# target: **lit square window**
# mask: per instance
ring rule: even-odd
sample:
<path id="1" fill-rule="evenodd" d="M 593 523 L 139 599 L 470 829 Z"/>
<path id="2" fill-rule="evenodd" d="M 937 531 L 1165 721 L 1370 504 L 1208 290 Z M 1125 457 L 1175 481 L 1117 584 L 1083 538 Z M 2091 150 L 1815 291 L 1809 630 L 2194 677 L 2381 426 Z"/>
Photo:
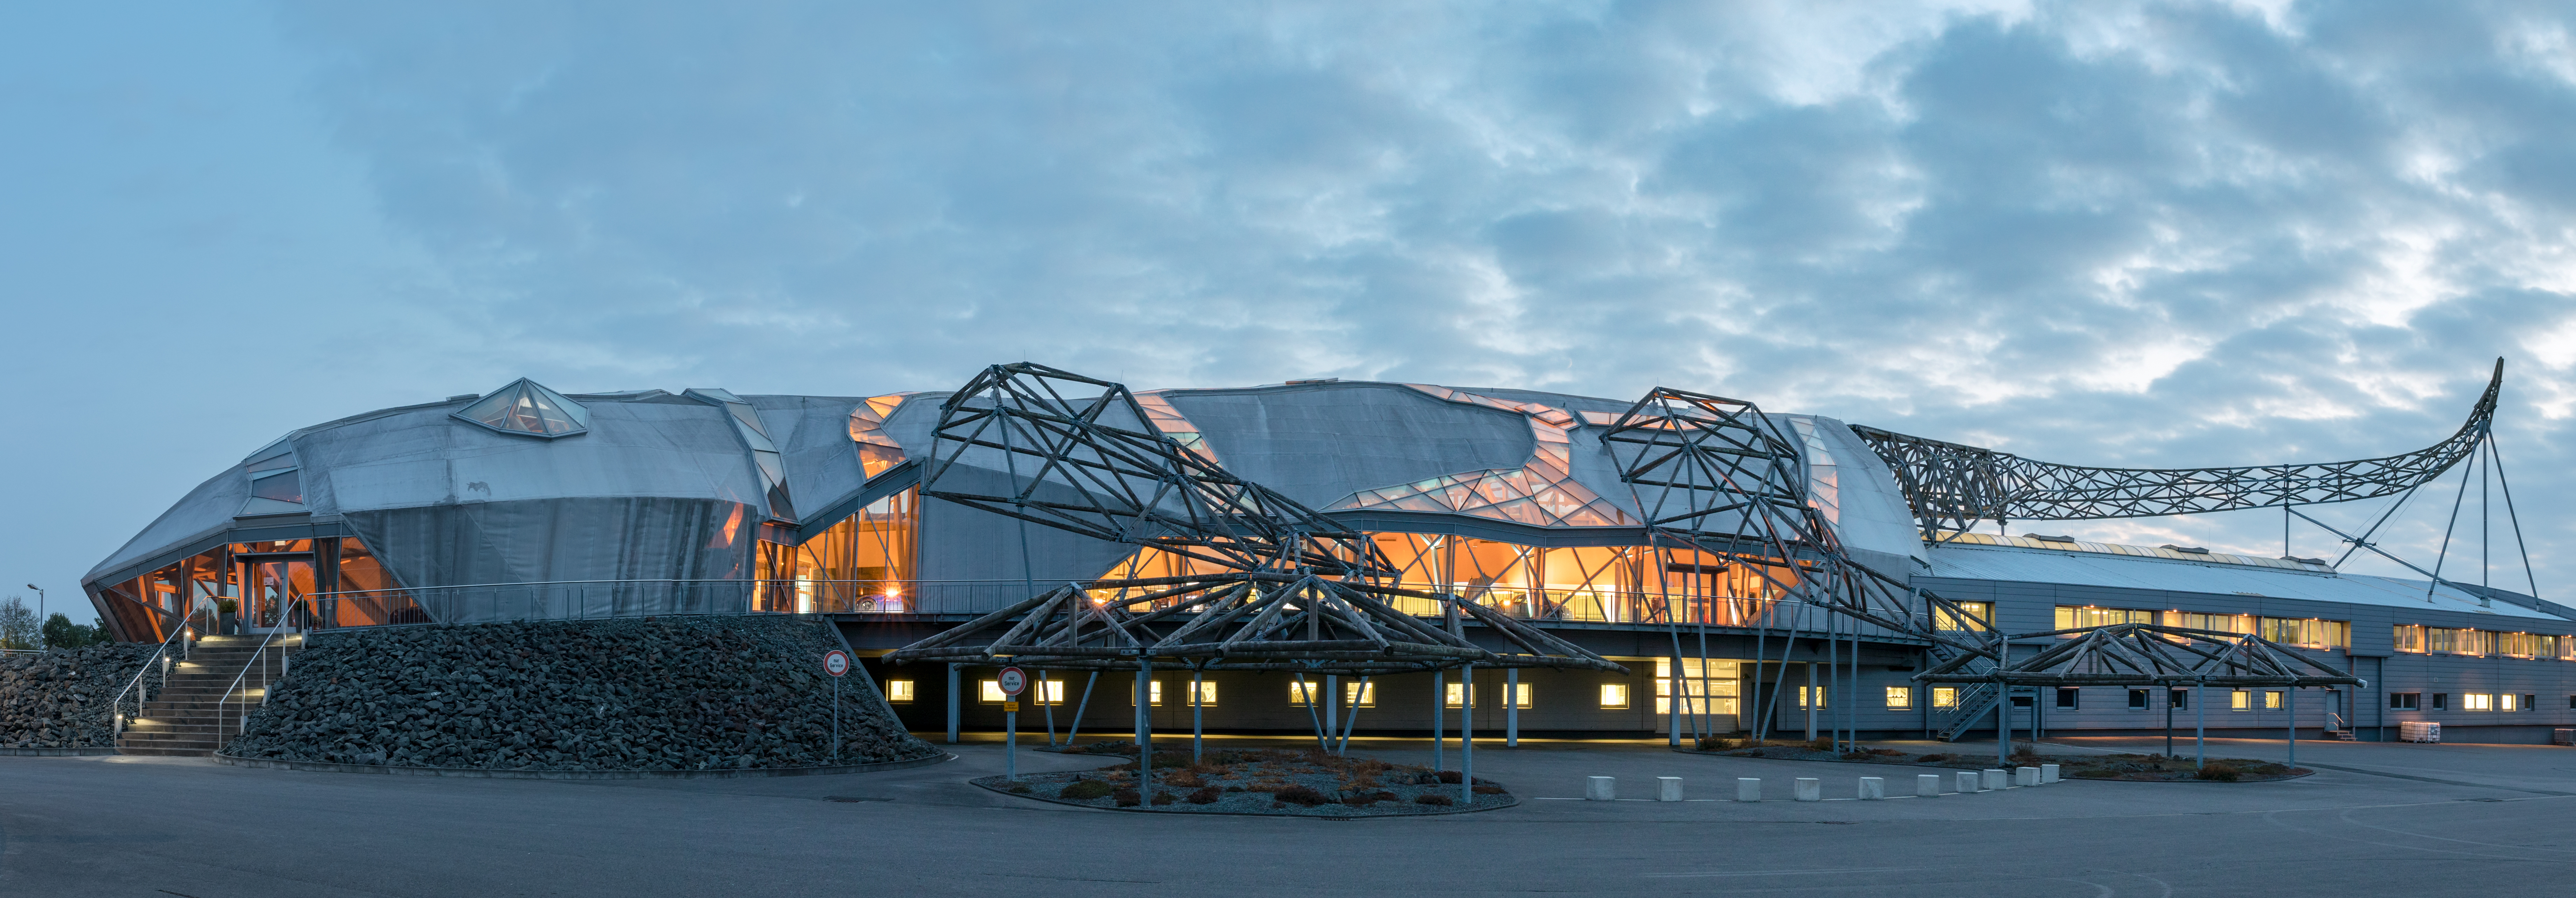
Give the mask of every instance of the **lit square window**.
<path id="1" fill-rule="evenodd" d="M 1210 681 L 1202 681 L 1197 685 L 1198 699 L 1198 704 L 1203 707 L 1217 706 L 1217 683 Z"/>
<path id="2" fill-rule="evenodd" d="M 1513 706 L 1519 709 L 1528 709 L 1532 707 L 1533 688 L 1531 684 L 1522 683 L 1516 685 Z"/>
<path id="3" fill-rule="evenodd" d="M 2284 705 L 2284 693 L 2276 690 L 2266 690 L 2264 694 L 2264 706 L 2266 710 L 2274 710 L 2281 709 Z"/>
<path id="4" fill-rule="evenodd" d="M 1064 700 L 1065 681 L 1059 680 L 1046 680 L 1039 683 L 1039 692 L 1042 698 L 1036 700 L 1046 704 L 1062 704 Z"/>
<path id="5" fill-rule="evenodd" d="M 1798 690 L 1798 706 L 1802 708 L 1811 707 L 1821 708 L 1826 707 L 1826 688 L 1820 686 L 1816 687 L 1800 686 Z"/>
<path id="6" fill-rule="evenodd" d="M 1886 709 L 1897 710 L 1909 709 L 1913 707 L 1913 688 L 1906 686 L 1887 686 L 1885 690 L 1885 699 Z"/>
<path id="7" fill-rule="evenodd" d="M 1958 688 L 1949 686 L 1936 686 L 1932 688 L 1933 698 L 1933 707 L 1938 708 L 1955 708 L 1958 704 Z"/>
<path id="8" fill-rule="evenodd" d="M 1000 703 L 1007 698 L 996 680 L 981 680 L 980 685 L 980 701 L 984 703 Z"/>
<path id="9" fill-rule="evenodd" d="M 913 701 L 915 696 L 915 683 L 911 680 L 888 680 L 885 685 L 885 690 L 888 701 L 896 703 L 905 703 Z"/>
<path id="10" fill-rule="evenodd" d="M 2498 710 L 2508 712 L 2519 710 L 2517 703 L 2517 696 L 2513 694 L 2502 694 L 2498 697 Z"/>
<path id="11" fill-rule="evenodd" d="M 1151 706 L 1163 706 L 1163 682 L 1159 680 L 1146 680 L 1145 683 L 1149 696 Z M 1130 703 L 1132 708 L 1135 699 L 1132 687 L 1130 693 Z"/>
<path id="12" fill-rule="evenodd" d="M 1602 684 L 1600 688 L 1600 707 L 1607 709 L 1624 709 L 1630 707 L 1630 688 L 1628 684 L 1620 683 Z"/>
<path id="13" fill-rule="evenodd" d="M 2493 709 L 2493 696 L 2489 694 L 2462 694 L 2462 710 L 2473 711 L 2487 711 Z"/>
<path id="14" fill-rule="evenodd" d="M 1303 705 L 1310 704 L 1314 696 L 1320 695 L 1322 687 L 1320 683 L 1290 681 L 1288 685 L 1292 704 Z"/>
<path id="15" fill-rule="evenodd" d="M 1444 702 L 1447 708 L 1462 708 L 1465 700 L 1465 692 L 1462 684 L 1454 683 L 1446 683 Z"/>
<path id="16" fill-rule="evenodd" d="M 2252 706 L 2252 697 L 2251 690 L 2235 689 L 2230 691 L 2230 711 L 2250 711 Z"/>
<path id="17" fill-rule="evenodd" d="M 1375 707 L 1374 682 L 1353 682 L 1343 684 L 1343 700 L 1347 706 Z"/>

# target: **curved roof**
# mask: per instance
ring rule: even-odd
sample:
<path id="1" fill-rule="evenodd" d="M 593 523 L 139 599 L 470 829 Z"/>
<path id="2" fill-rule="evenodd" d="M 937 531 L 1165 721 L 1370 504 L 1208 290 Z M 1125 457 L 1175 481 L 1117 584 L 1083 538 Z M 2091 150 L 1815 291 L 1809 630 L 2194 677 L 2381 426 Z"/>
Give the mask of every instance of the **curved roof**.
<path id="1" fill-rule="evenodd" d="M 582 429 L 546 434 L 512 433 L 457 415 L 490 399 L 473 397 L 380 410 L 298 430 L 206 481 L 90 572 L 89 580 L 114 575 L 237 527 L 288 520 L 332 521 L 348 513 L 519 500 L 644 497 L 721 500 L 788 517 L 784 496 L 808 519 L 826 517 L 870 488 L 870 477 L 910 478 L 909 469 L 892 469 L 892 454 L 925 459 L 945 393 L 890 394 L 872 398 L 649 391 L 561 396 Z M 1520 533 L 1543 531 L 1579 541 L 1591 529 L 1604 544 L 1634 541 L 1638 508 L 1597 436 L 1630 402 L 1551 393 L 1369 382 L 1315 382 L 1250 388 L 1172 390 L 1141 394 L 1158 428 L 1237 474 L 1334 516 L 1366 516 L 1370 530 L 1486 523 Z M 1806 416 L 1774 415 L 1807 441 L 1817 494 L 1851 549 L 1922 558 L 1903 499 L 1884 463 L 1840 422 Z M 737 419 L 738 403 L 756 410 L 757 428 Z M 766 482 L 770 468 L 783 468 L 783 490 Z M 543 390 L 530 382 L 515 382 L 503 392 Z"/>

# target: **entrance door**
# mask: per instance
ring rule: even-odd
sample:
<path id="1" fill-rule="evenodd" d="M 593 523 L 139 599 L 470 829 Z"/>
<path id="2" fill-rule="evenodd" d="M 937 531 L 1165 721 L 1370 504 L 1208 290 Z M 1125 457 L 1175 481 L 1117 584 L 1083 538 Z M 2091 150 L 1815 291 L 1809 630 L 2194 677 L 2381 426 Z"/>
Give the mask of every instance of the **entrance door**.
<path id="1" fill-rule="evenodd" d="M 243 567 L 244 600 L 240 612 L 244 633 L 262 633 L 295 628 L 310 612 L 303 600 L 316 590 L 314 555 L 310 553 L 279 553 L 236 556 Z"/>

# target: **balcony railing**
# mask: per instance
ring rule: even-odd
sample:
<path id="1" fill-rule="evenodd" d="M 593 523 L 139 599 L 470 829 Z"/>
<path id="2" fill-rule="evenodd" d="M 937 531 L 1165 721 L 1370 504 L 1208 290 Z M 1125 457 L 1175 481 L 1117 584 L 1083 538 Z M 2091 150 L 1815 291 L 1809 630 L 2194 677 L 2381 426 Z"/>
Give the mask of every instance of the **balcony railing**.
<path id="1" fill-rule="evenodd" d="M 671 615 L 805 614 L 916 615 L 983 614 L 1031 596 L 1031 585 L 1022 579 L 996 580 L 605 580 L 486 584 L 322 593 L 301 597 L 282 615 L 286 626 L 307 629 L 544 619 L 600 619 Z M 1453 585 L 1454 594 L 1514 617 L 1543 622 L 1739 628 L 1823 632 L 1833 612 L 1822 606 L 1793 600 L 1673 595 L 1632 590 L 1513 588 Z M 1425 617 L 1439 617 L 1438 603 L 1429 599 L 1396 598 L 1397 610 Z M 1874 626 L 1858 625 L 1862 637 L 1898 636 Z M 1094 590 L 1101 602 L 1117 598 L 1116 589 Z M 1845 618 L 1836 628 L 1848 635 L 1855 622 Z M 1155 604 L 1168 605 L 1188 596 L 1166 596 Z M 1408 584 L 1406 588 L 1438 591 L 1442 588 Z M 1040 591 L 1056 580 L 1036 583 Z"/>

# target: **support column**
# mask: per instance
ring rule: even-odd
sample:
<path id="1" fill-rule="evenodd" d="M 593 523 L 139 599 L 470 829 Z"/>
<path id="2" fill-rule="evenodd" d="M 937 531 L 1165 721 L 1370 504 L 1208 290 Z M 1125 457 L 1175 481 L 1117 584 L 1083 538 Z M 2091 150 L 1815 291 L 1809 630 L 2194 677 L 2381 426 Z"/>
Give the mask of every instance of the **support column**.
<path id="1" fill-rule="evenodd" d="M 947 666 L 947 692 L 948 696 L 947 719 L 947 744 L 958 744 L 960 740 L 961 722 L 961 687 L 960 664 L 952 663 Z"/>
<path id="2" fill-rule="evenodd" d="M 1444 728 L 1446 712 L 1445 697 L 1445 671 L 1434 671 L 1434 680 L 1431 701 L 1433 713 L 1431 719 L 1432 750 L 1431 767 L 1435 772 L 1443 769 Z"/>
<path id="3" fill-rule="evenodd" d="M 1324 693 L 1322 709 L 1324 729 L 1327 739 L 1327 749 L 1331 749 L 1332 737 L 1340 732 L 1338 712 L 1342 701 L 1337 675 L 1329 674 L 1324 677 Z"/>
<path id="4" fill-rule="evenodd" d="M 1506 669 L 1507 679 L 1505 693 L 1505 715 L 1507 747 L 1516 748 L 1518 739 L 1517 711 L 1519 707 L 1518 667 Z"/>
<path id="5" fill-rule="evenodd" d="M 1821 696 L 1817 687 L 1817 665 L 1811 661 L 1805 665 L 1806 686 L 1803 703 L 1805 712 L 1805 737 L 1808 742 L 1816 741 L 1818 718 L 1817 707 Z"/>

